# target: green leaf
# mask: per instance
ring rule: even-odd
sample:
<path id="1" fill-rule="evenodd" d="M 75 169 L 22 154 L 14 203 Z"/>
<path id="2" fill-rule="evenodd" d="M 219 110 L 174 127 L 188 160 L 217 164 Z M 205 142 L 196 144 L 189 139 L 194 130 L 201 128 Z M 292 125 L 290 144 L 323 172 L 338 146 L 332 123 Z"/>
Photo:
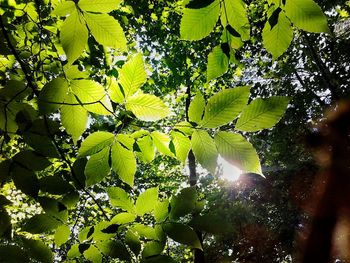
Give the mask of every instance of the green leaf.
<path id="1" fill-rule="evenodd" d="M 155 218 L 157 222 L 161 222 L 165 220 L 167 217 L 169 213 L 169 202 L 167 199 L 163 201 L 158 201 L 155 206 L 154 213 L 154 218 Z"/>
<path id="2" fill-rule="evenodd" d="M 68 61 L 71 65 L 81 55 L 85 48 L 88 38 L 88 31 L 85 24 L 83 17 L 77 12 L 76 8 L 64 22 L 61 28 L 60 37 L 61 43 L 64 50 L 67 56 Z"/>
<path id="3" fill-rule="evenodd" d="M 133 151 L 129 150 L 122 146 L 119 142 L 115 142 L 113 146 L 112 147 L 111 152 L 112 168 L 118 175 L 121 180 L 131 186 L 133 186 L 134 182 L 134 177 L 136 170 L 136 160 Z"/>
<path id="4" fill-rule="evenodd" d="M 51 165 L 51 163 L 48 159 L 44 157 L 39 155 L 33 151 L 27 150 L 25 150 L 18 153 L 13 157 L 13 161 L 20 164 L 20 165 L 25 167 L 30 170 L 36 171 L 40 171 L 43 170 L 50 165 Z"/>
<path id="5" fill-rule="evenodd" d="M 253 146 L 241 135 L 236 133 L 224 132 L 218 132 L 215 136 L 214 140 L 217 146 L 219 154 L 227 161 L 236 166 L 245 172 L 256 173 L 262 175 L 261 167 L 260 163 L 259 158 Z"/>
<path id="6" fill-rule="evenodd" d="M 203 114 L 205 105 L 205 101 L 203 96 L 201 93 L 197 93 L 196 95 L 191 102 L 189 107 L 188 112 L 189 121 L 193 122 L 198 123 L 201 121 Z"/>
<path id="7" fill-rule="evenodd" d="M 214 2 L 204 8 L 196 9 L 184 8 L 183 14 L 180 25 L 180 35 L 182 39 L 189 40 L 199 40 L 205 37 L 210 34 L 217 22 L 219 17 L 220 11 L 220 0 L 215 0 Z"/>
<path id="8" fill-rule="evenodd" d="M 77 158 L 73 164 L 73 171 L 75 175 L 75 177 L 73 177 L 73 182 L 76 188 L 79 189 L 81 189 L 86 186 L 85 185 L 86 178 L 84 173 L 87 162 L 87 159 L 85 158 L 79 158 L 78 160 Z"/>
<path id="9" fill-rule="evenodd" d="M 118 187 L 109 187 L 107 191 L 110 201 L 113 206 L 118 207 L 122 209 L 131 213 L 133 213 L 135 208 L 133 202 L 128 194 L 122 189 Z"/>
<path id="10" fill-rule="evenodd" d="M 75 3 L 72 1 L 65 1 L 60 3 L 53 9 L 52 14 L 59 16 L 65 16 L 75 11 L 76 10 Z"/>
<path id="11" fill-rule="evenodd" d="M 41 206 L 47 215 L 58 221 L 63 223 L 63 222 L 67 221 L 68 217 L 68 211 L 64 204 L 57 200 L 52 198 L 46 197 L 38 197 L 38 200 Z"/>
<path id="12" fill-rule="evenodd" d="M 242 111 L 241 115 L 238 120 L 235 127 L 236 130 L 247 131 L 252 132 L 273 127 L 281 118 L 284 114 L 290 100 L 288 97 L 274 96 L 266 99 L 258 98 L 254 100 Z"/>
<path id="13" fill-rule="evenodd" d="M 116 215 L 112 218 L 110 222 L 113 224 L 124 224 L 132 222 L 136 219 L 136 215 L 131 213 L 125 212 L 123 212 Z"/>
<path id="14" fill-rule="evenodd" d="M 34 172 L 20 166 L 16 165 L 12 170 L 11 174 L 15 185 L 17 189 L 21 190 L 24 193 L 28 195 L 33 197 L 37 197 L 38 195 L 39 189 L 39 185 L 37 177 Z"/>
<path id="15" fill-rule="evenodd" d="M 68 85 L 67 81 L 62 78 L 59 77 L 55 79 L 46 84 L 41 91 L 39 97 L 38 103 L 39 109 L 42 114 L 48 114 L 54 112 L 62 106 L 60 105 L 64 102 L 67 95 L 68 89 Z"/>
<path id="16" fill-rule="evenodd" d="M 90 80 L 71 80 L 71 87 L 73 92 L 84 107 L 87 110 L 94 113 L 104 115 L 112 115 L 113 109 L 111 103 L 102 85 L 94 81 Z"/>
<path id="17" fill-rule="evenodd" d="M 116 138 L 119 143 L 126 148 L 130 150 L 133 150 L 133 148 L 135 141 L 133 137 L 128 134 L 117 134 Z"/>
<path id="18" fill-rule="evenodd" d="M 86 184 L 86 186 L 90 186 L 97 183 L 101 182 L 109 173 L 110 172 L 109 159 L 110 148 L 106 147 L 99 152 L 91 156 L 88 161 L 85 168 Z"/>
<path id="19" fill-rule="evenodd" d="M 189 187 L 181 190 L 179 194 L 178 194 L 172 198 L 170 203 L 171 207 L 170 216 L 171 219 L 176 220 L 183 216 L 184 216 L 192 212 L 195 208 L 196 203 L 197 199 L 197 193 L 195 188 L 193 187 Z"/>
<path id="20" fill-rule="evenodd" d="M 116 103 L 123 103 L 125 98 L 124 96 L 124 92 L 119 82 L 118 83 L 115 77 L 112 77 L 108 79 L 108 93 L 111 100 Z"/>
<path id="21" fill-rule="evenodd" d="M 293 30 L 290 22 L 283 12 L 279 12 L 278 16 L 278 20 L 277 24 L 273 25 L 270 24 L 269 21 L 266 22 L 262 33 L 264 47 L 272 54 L 273 58 L 277 58 L 285 52 L 289 46 L 293 38 Z"/>
<path id="22" fill-rule="evenodd" d="M 24 246 L 26 247 L 29 255 L 40 262 L 46 263 L 46 262 L 50 263 L 53 262 L 53 254 L 51 250 L 44 242 L 40 240 L 30 239 L 23 239 Z"/>
<path id="23" fill-rule="evenodd" d="M 202 215 L 198 215 L 191 220 L 189 224 L 192 227 L 197 230 L 202 231 L 213 234 L 222 234 L 226 233 L 230 230 L 231 226 L 231 223 L 227 222 L 223 216 L 218 214 L 212 213 L 208 214 Z"/>
<path id="24" fill-rule="evenodd" d="M 112 11 L 117 9 L 121 1 L 122 0 L 113 0 L 115 1 L 107 0 L 80 0 L 78 3 L 78 5 L 82 10 L 87 11 L 95 12 L 108 13 Z"/>
<path id="25" fill-rule="evenodd" d="M 25 223 L 22 228 L 22 230 L 33 234 L 38 234 L 42 233 L 49 232 L 57 228 L 57 227 L 62 224 L 57 220 L 50 216 L 46 214 L 38 214 L 25 221 Z"/>
<path id="26" fill-rule="evenodd" d="M 188 245 L 194 248 L 202 249 L 202 247 L 197 235 L 193 229 L 186 225 L 179 223 L 164 223 L 162 226 L 167 235 L 173 240 L 182 244 Z"/>
<path id="27" fill-rule="evenodd" d="M 29 262 L 29 258 L 26 252 L 21 248 L 15 245 L 6 245 L 2 244 L 4 245 L 0 245 L 0 262 L 13 263 L 18 263 Z"/>
<path id="28" fill-rule="evenodd" d="M 52 141 L 49 137 L 44 135 L 38 134 L 35 132 L 25 132 L 23 135 L 25 142 L 29 145 L 35 149 L 35 151 L 44 156 L 49 157 L 57 158 L 59 157 L 59 153 L 57 151 L 55 146 Z"/>
<path id="29" fill-rule="evenodd" d="M 71 232 L 69 227 L 65 225 L 61 225 L 63 226 L 60 226 L 56 229 L 54 237 L 55 244 L 58 246 L 60 246 L 68 241 L 69 237 Z"/>
<path id="30" fill-rule="evenodd" d="M 98 249 L 93 245 L 89 245 L 91 246 L 86 250 L 83 253 L 84 257 L 88 260 L 94 263 L 102 263 L 102 255 Z"/>
<path id="31" fill-rule="evenodd" d="M 149 213 L 153 211 L 154 207 L 158 200 L 158 187 L 153 187 L 155 188 L 150 188 L 141 193 L 137 198 L 135 206 L 137 215 L 142 216 L 146 213 Z"/>
<path id="32" fill-rule="evenodd" d="M 103 253 L 113 258 L 117 258 L 121 260 L 130 261 L 130 255 L 127 248 L 126 247 L 121 241 L 109 240 L 105 240 L 107 241 L 100 242 L 96 244 L 97 248 Z"/>
<path id="33" fill-rule="evenodd" d="M 191 143 L 189 138 L 181 133 L 180 132 L 172 131 L 171 134 L 173 145 L 174 145 L 176 158 L 182 162 L 183 163 L 185 163 L 189 152 L 191 147 Z"/>
<path id="34" fill-rule="evenodd" d="M 141 151 L 141 154 L 139 155 L 141 160 L 147 163 L 151 162 L 154 159 L 155 155 L 155 147 L 151 138 L 149 135 L 147 135 L 137 140 L 137 144 Z"/>
<path id="35" fill-rule="evenodd" d="M 87 156 L 92 155 L 100 151 L 104 148 L 112 145 L 112 144 L 114 140 L 114 134 L 107 132 L 101 131 L 90 134 L 85 140 L 84 139 L 79 150 L 79 157 L 83 157 Z"/>
<path id="36" fill-rule="evenodd" d="M 153 140 L 154 144 L 159 152 L 163 154 L 167 155 L 171 157 L 174 157 L 174 155 L 169 148 L 170 146 L 171 139 L 170 139 L 169 135 L 166 134 L 158 131 L 155 131 L 151 133 L 151 136 Z"/>
<path id="37" fill-rule="evenodd" d="M 206 106 L 204 116 L 201 125 L 207 128 L 214 128 L 219 127 L 228 123 L 234 120 L 239 114 L 246 105 L 248 101 L 250 88 L 248 87 L 236 87 L 232 89 L 226 89 L 219 92 L 210 98 Z"/>
<path id="38" fill-rule="evenodd" d="M 76 244 L 72 245 L 72 246 L 67 253 L 67 257 L 70 258 L 72 258 L 79 257 L 81 254 L 79 250 L 79 244 Z"/>
<path id="39" fill-rule="evenodd" d="M 126 40 L 123 29 L 117 21 L 113 17 L 106 14 L 102 14 L 84 13 L 85 18 L 89 29 L 96 41 L 102 45 L 119 49 L 125 52 L 127 48 L 126 45 Z"/>
<path id="40" fill-rule="evenodd" d="M 152 242 L 147 242 L 144 246 L 144 248 L 142 252 L 142 258 L 145 258 L 154 256 L 158 255 L 163 251 L 165 244 L 157 241 L 150 241 Z"/>
<path id="41" fill-rule="evenodd" d="M 137 256 L 140 253 L 141 249 L 141 243 L 139 238 L 133 231 L 129 229 L 126 233 L 125 236 L 125 241 L 126 243 L 134 254 Z"/>
<path id="42" fill-rule="evenodd" d="M 153 95 L 147 94 L 137 94 L 128 98 L 126 102 L 126 109 L 130 111 L 139 119 L 145 121 L 156 121 L 166 117 L 170 114 L 169 108 L 163 103 L 161 99 Z"/>
<path id="43" fill-rule="evenodd" d="M 130 228 L 133 230 L 137 232 L 140 236 L 148 239 L 159 240 L 159 237 L 156 231 L 156 229 L 150 226 L 141 224 L 140 223 L 136 223 Z"/>
<path id="44" fill-rule="evenodd" d="M 62 124 L 65 128 L 67 133 L 71 135 L 73 140 L 74 144 L 76 144 L 80 136 L 82 135 L 86 128 L 88 123 L 88 114 L 86 109 L 79 105 L 74 106 L 72 105 L 63 105 L 60 110 L 61 116 L 61 120 Z M 75 94 L 69 93 L 65 101 L 66 103 L 79 104 L 74 95 Z"/>
<path id="45" fill-rule="evenodd" d="M 208 56 L 207 73 L 207 81 L 218 77 L 224 74 L 228 69 L 229 62 L 229 58 L 223 51 L 220 45 L 217 46 L 211 51 Z"/>
<path id="46" fill-rule="evenodd" d="M 323 12 L 319 5 L 312 0 L 287 0 L 285 6 L 285 10 L 287 17 L 291 20 L 294 25 L 300 29 L 310 32 L 320 33 L 323 32 L 330 32 L 327 21 L 327 18 Z"/>
<path id="47" fill-rule="evenodd" d="M 70 192 L 74 190 L 74 187 L 70 184 L 57 175 L 53 175 L 55 176 L 49 176 L 41 177 L 39 180 L 39 187 L 41 191 L 55 195 L 61 195 Z"/>
<path id="48" fill-rule="evenodd" d="M 89 77 L 89 72 L 87 71 L 80 71 L 78 65 L 72 65 L 66 64 L 64 67 L 64 71 L 66 78 L 70 80 L 81 79 L 85 79 Z"/>
<path id="49" fill-rule="evenodd" d="M 147 76 L 141 53 L 136 54 L 134 57 L 124 64 L 122 68 L 119 73 L 120 74 L 120 78 L 119 80 L 122 87 L 124 93 L 124 97 L 127 98 L 131 96 L 146 82 L 147 78 Z"/>
<path id="50" fill-rule="evenodd" d="M 238 32 L 243 40 L 248 40 L 250 37 L 250 24 L 248 18 L 246 9 L 246 5 L 243 0 L 224 0 L 221 6 L 221 22 L 224 27 L 226 27 L 228 20 L 228 24 Z"/>
<path id="51" fill-rule="evenodd" d="M 212 173 L 215 173 L 215 171 L 217 164 L 217 159 L 218 155 L 216 147 L 214 141 L 211 137 L 206 131 L 202 130 L 196 130 L 192 135 L 191 143 L 193 152 L 198 162 L 205 168 Z"/>

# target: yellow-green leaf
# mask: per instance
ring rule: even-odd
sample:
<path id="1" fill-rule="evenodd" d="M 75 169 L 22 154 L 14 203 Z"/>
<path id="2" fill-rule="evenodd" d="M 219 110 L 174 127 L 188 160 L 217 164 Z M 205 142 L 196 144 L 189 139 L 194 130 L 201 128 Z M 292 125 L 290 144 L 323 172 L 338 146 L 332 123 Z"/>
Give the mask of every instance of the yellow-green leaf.
<path id="1" fill-rule="evenodd" d="M 128 98 L 126 102 L 126 109 L 132 112 L 139 119 L 145 121 L 156 121 L 166 117 L 170 114 L 169 108 L 163 103 L 161 99 L 153 95 L 147 94 L 137 94 Z"/>
<path id="2" fill-rule="evenodd" d="M 210 34 L 217 22 L 219 17 L 220 11 L 220 0 L 215 0 L 214 2 L 207 6 L 203 8 L 195 9 L 189 8 L 185 8 L 183 12 L 183 16 L 181 20 L 180 27 L 180 35 L 182 39 L 189 40 L 199 40 L 205 37 Z"/>
<path id="3" fill-rule="evenodd" d="M 201 165 L 202 166 L 212 173 L 215 173 L 215 171 L 217 164 L 217 159 L 218 155 L 216 147 L 213 139 L 212 138 L 206 131 L 202 130 L 196 130 L 192 135 L 191 143 L 193 152 L 197 160 Z"/>
<path id="4" fill-rule="evenodd" d="M 146 82 L 147 76 L 144 65 L 141 52 L 139 53 L 123 65 L 122 69 L 119 71 L 120 77 L 119 82 L 121 85 L 124 93 L 124 97 L 127 98 L 132 95 Z"/>
<path id="5" fill-rule="evenodd" d="M 236 118 L 246 105 L 248 101 L 250 88 L 248 87 L 234 87 L 236 88 L 222 90 L 210 98 L 206 106 L 204 116 L 202 121 L 200 124 L 208 128 L 215 128 L 226 124 L 232 121 Z"/>
<path id="6" fill-rule="evenodd" d="M 134 182 L 134 177 L 136 170 L 136 160 L 134 154 L 131 150 L 129 150 L 124 147 L 118 142 L 116 142 L 112 147 L 111 154 L 112 164 L 112 168 L 118 175 L 121 180 L 131 186 L 133 186 Z"/>
<path id="7" fill-rule="evenodd" d="M 85 48 L 88 38 L 88 31 L 85 24 L 83 17 L 79 14 L 77 10 L 74 10 L 70 15 L 64 22 L 61 28 L 60 34 L 60 38 L 62 46 L 66 54 L 69 63 L 72 64 L 76 59 L 80 57 Z"/>
<path id="8" fill-rule="evenodd" d="M 95 12 L 108 13 L 112 11 L 117 9 L 121 1 L 122 0 L 81 0 L 78 2 L 78 6 L 83 10 L 86 11 Z"/>
<path id="9" fill-rule="evenodd" d="M 110 47 L 117 48 L 123 51 L 127 50 L 126 45 L 126 39 L 123 30 L 118 21 L 113 18 L 113 17 L 106 14 L 99 14 L 85 13 L 84 16 L 91 33 L 96 40 L 98 42 L 102 45 Z"/>
<path id="10" fill-rule="evenodd" d="M 215 136 L 215 143 L 218 149 L 219 154 L 227 161 L 241 169 L 242 171 L 247 172 L 256 173 L 262 175 L 261 167 L 259 158 L 253 146 L 241 135 L 236 133 L 224 132 L 218 132 Z"/>
<path id="11" fill-rule="evenodd" d="M 79 138 L 85 130 L 87 126 L 88 118 L 88 114 L 86 110 L 81 106 L 79 104 L 74 95 L 75 94 L 69 93 L 66 98 L 65 103 L 77 104 L 79 105 L 63 105 L 60 110 L 61 116 L 61 121 L 67 132 L 67 133 L 71 135 L 75 144 Z"/>

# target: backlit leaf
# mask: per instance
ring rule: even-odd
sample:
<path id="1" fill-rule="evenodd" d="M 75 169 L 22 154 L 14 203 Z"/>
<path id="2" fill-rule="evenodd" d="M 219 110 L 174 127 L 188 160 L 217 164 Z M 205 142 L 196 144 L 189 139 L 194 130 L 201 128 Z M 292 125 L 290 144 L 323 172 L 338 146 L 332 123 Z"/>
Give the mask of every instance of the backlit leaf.
<path id="1" fill-rule="evenodd" d="M 126 39 L 122 28 L 118 22 L 113 17 L 106 14 L 99 14 L 85 13 L 84 16 L 91 33 L 97 42 L 98 42 L 102 45 L 110 47 L 117 48 L 124 51 L 126 50 Z"/>
<path id="2" fill-rule="evenodd" d="M 169 108 L 165 105 L 161 99 L 153 95 L 149 94 L 138 94 L 128 98 L 126 104 L 126 109 L 130 111 L 139 119 L 145 121 L 156 121 L 164 118 L 168 116 L 170 112 Z"/>
<path id="3" fill-rule="evenodd" d="M 88 249 L 83 252 L 84 257 L 88 260 L 94 263 L 101 263 L 102 261 L 102 255 L 98 249 L 93 245 L 91 245 Z"/>
<path id="4" fill-rule="evenodd" d="M 86 184 L 86 186 L 90 186 L 97 183 L 101 182 L 108 174 L 110 170 L 109 162 L 109 158 L 110 148 L 106 147 L 99 152 L 91 156 L 88 161 L 85 168 Z"/>
<path id="5" fill-rule="evenodd" d="M 68 89 L 68 83 L 64 79 L 59 77 L 46 84 L 40 92 L 38 104 L 40 112 L 44 114 L 48 114 L 54 112 L 61 107 L 61 103 L 63 103 L 67 95 Z"/>
<path id="6" fill-rule="evenodd" d="M 243 111 L 236 124 L 235 129 L 239 130 L 252 132 L 273 127 L 282 117 L 288 105 L 290 99 L 287 97 L 274 96 L 266 99 L 258 98 L 252 101 Z"/>
<path id="7" fill-rule="evenodd" d="M 65 225 L 61 225 L 63 226 L 60 226 L 56 229 L 54 237 L 55 243 L 58 246 L 60 246 L 68 241 L 69 237 L 71 232 L 69 227 Z"/>
<path id="8" fill-rule="evenodd" d="M 113 110 L 111 103 L 102 85 L 94 81 L 90 80 L 72 80 L 71 83 L 71 87 L 73 92 L 81 103 L 84 108 L 89 111 L 98 114 L 104 115 L 108 115 L 112 114 Z"/>
<path id="9" fill-rule="evenodd" d="M 220 45 L 215 47 L 214 47 L 212 51 L 210 52 L 208 56 L 207 73 L 207 81 L 218 77 L 224 74 L 228 69 L 229 62 L 229 58 L 223 51 Z"/>
<path id="10" fill-rule="evenodd" d="M 87 126 L 88 120 L 88 115 L 87 110 L 80 106 L 74 95 L 75 94 L 69 93 L 65 101 L 67 103 L 78 104 L 76 105 L 63 105 L 60 110 L 61 116 L 61 121 L 67 132 L 67 133 L 71 135 L 73 139 L 73 142 L 76 144 L 79 138 L 85 130 Z"/>
<path id="11" fill-rule="evenodd" d="M 243 0 L 224 0 L 221 6 L 221 22 L 225 28 L 227 24 L 227 21 L 241 36 L 243 40 L 248 40 L 250 37 L 250 24 L 248 18 L 246 9 L 246 5 Z"/>
<path id="12" fill-rule="evenodd" d="M 153 140 L 154 144 L 159 152 L 166 155 L 173 157 L 174 155 L 171 151 L 169 147 L 170 147 L 170 143 L 171 139 L 170 139 L 169 135 L 166 134 L 158 131 L 155 131 L 151 133 L 151 136 Z"/>
<path id="13" fill-rule="evenodd" d="M 96 153 L 108 146 L 111 146 L 114 140 L 114 134 L 107 132 L 101 131 L 90 134 L 85 140 L 84 139 L 79 150 L 79 157 L 83 157 L 91 155 Z"/>
<path id="14" fill-rule="evenodd" d="M 208 128 L 215 128 L 226 124 L 232 121 L 236 118 L 246 105 L 248 101 L 250 88 L 248 87 L 234 87 L 236 88 L 222 90 L 210 98 L 206 106 L 204 116 L 201 125 Z"/>
<path id="15" fill-rule="evenodd" d="M 88 38 L 88 31 L 85 24 L 83 17 L 77 12 L 76 8 L 64 22 L 61 28 L 60 37 L 61 43 L 64 50 L 67 56 L 69 63 L 72 64 L 76 59 L 80 57 L 85 48 Z"/>
<path id="16" fill-rule="evenodd" d="M 122 189 L 118 187 L 109 187 L 107 191 L 110 201 L 113 206 L 118 207 L 122 209 L 131 213 L 134 211 L 134 206 L 133 202 L 128 194 Z"/>
<path id="17" fill-rule="evenodd" d="M 197 93 L 196 95 L 191 102 L 189 107 L 188 112 L 189 121 L 197 123 L 199 123 L 202 118 L 204 112 L 205 102 L 203 95 L 201 93 Z"/>
<path id="18" fill-rule="evenodd" d="M 286 51 L 290 44 L 293 38 L 293 30 L 290 22 L 283 12 L 278 13 L 278 20 L 277 24 L 273 26 L 267 21 L 265 24 L 262 34 L 264 47 L 271 53 L 274 58 L 278 58 L 280 56 Z"/>
<path id="19" fill-rule="evenodd" d="M 312 0 L 287 0 L 285 6 L 285 10 L 287 17 L 291 20 L 294 25 L 300 29 L 310 32 L 320 33 L 321 32 L 330 32 L 328 25 L 327 19 L 325 15 L 319 5 Z"/>
<path id="20" fill-rule="evenodd" d="M 145 214 L 146 213 L 150 213 L 154 208 L 154 207 L 158 200 L 158 188 L 156 187 L 152 188 L 150 188 L 146 190 L 140 194 L 136 201 L 135 208 L 136 206 L 136 213 L 141 216 Z"/>
<path id="21" fill-rule="evenodd" d="M 145 83 L 147 79 L 147 75 L 145 69 L 141 53 L 136 54 L 134 57 L 124 64 L 122 68 L 119 73 L 120 74 L 120 78 L 119 80 L 121 85 L 123 89 L 125 98 L 127 98 L 132 95 Z"/>
<path id="22" fill-rule="evenodd" d="M 87 11 L 95 12 L 108 13 L 112 11 L 117 9 L 119 4 L 120 4 L 121 0 L 112 0 L 114 1 L 108 0 L 80 0 L 78 3 L 79 6 L 82 10 Z"/>
<path id="23" fill-rule="evenodd" d="M 262 175 L 261 167 L 259 158 L 253 146 L 241 135 L 236 133 L 224 132 L 218 132 L 215 136 L 215 143 L 217 146 L 219 154 L 227 161 L 241 169 L 242 171 L 247 172 L 256 173 Z"/>
<path id="24" fill-rule="evenodd" d="M 185 163 L 190 149 L 191 149 L 191 142 L 189 138 L 181 133 L 180 132 L 172 131 L 171 134 L 173 145 L 174 145 L 176 158 L 182 162 L 183 163 Z"/>
<path id="25" fill-rule="evenodd" d="M 136 170 L 136 160 L 133 151 L 129 150 L 124 147 L 118 142 L 116 142 L 112 147 L 111 152 L 112 168 L 118 175 L 121 180 L 131 186 L 133 186 L 134 182 L 134 177 Z"/>
<path id="26" fill-rule="evenodd" d="M 198 9 L 184 8 L 183 15 L 181 20 L 180 29 L 180 35 L 182 39 L 189 40 L 199 40 L 205 37 L 210 34 L 217 22 L 219 17 L 220 11 L 220 0 L 215 0 L 214 2 L 207 6 L 203 8 Z"/>
<path id="27" fill-rule="evenodd" d="M 211 137 L 206 131 L 202 130 L 196 130 L 192 135 L 191 143 L 193 152 L 198 162 L 205 168 L 212 173 L 215 173 L 215 170 L 217 165 L 217 161 L 218 155 L 216 147 L 214 141 Z"/>

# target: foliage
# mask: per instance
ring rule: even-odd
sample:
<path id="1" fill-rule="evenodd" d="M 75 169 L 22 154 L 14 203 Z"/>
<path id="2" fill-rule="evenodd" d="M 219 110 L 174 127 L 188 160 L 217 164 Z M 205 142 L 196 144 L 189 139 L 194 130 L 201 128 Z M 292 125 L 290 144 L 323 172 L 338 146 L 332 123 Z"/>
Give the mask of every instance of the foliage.
<path id="1" fill-rule="evenodd" d="M 220 209 L 208 209 L 205 204 L 205 197 L 212 208 L 211 193 L 194 186 L 185 187 L 182 166 L 192 153 L 198 163 L 211 174 L 216 175 L 218 155 L 248 173 L 264 174 L 256 151 L 248 134 L 271 128 L 280 121 L 290 102 L 291 97 L 266 94 L 261 99 L 246 81 L 231 81 L 230 76 L 237 77 L 243 62 L 242 52 L 261 43 L 274 59 L 281 57 L 293 42 L 293 35 L 299 36 L 298 29 L 310 32 L 330 32 L 327 20 L 320 7 L 313 1 L 226 1 L 160 1 L 158 7 L 149 1 L 138 1 L 81 0 L 77 1 L 37 0 L 32 1 L 1 1 L 1 38 L 6 41 L 0 47 L 0 105 L 1 157 L 0 170 L 3 194 L 9 189 L 19 190 L 24 194 L 21 203 L 36 206 L 37 210 L 25 209 L 24 217 L 14 221 L 15 207 L 9 200 L 14 200 L 15 194 L 1 195 L 0 212 L 2 220 L 0 226 L 0 256 L 15 262 L 32 260 L 42 262 L 81 260 L 96 262 L 108 261 L 145 262 L 169 262 L 192 256 L 189 249 L 206 250 L 207 243 L 202 240 L 200 231 L 218 235 L 224 232 L 230 221 L 226 216 L 220 216 Z M 261 5 L 263 13 L 256 12 Z M 262 27 L 256 21 L 265 21 Z"/>

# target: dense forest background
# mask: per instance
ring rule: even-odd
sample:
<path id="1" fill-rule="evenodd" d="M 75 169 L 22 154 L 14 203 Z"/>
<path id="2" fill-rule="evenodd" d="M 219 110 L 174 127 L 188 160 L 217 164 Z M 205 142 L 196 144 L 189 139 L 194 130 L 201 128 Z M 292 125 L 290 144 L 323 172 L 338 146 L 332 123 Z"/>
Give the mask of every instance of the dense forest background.
<path id="1" fill-rule="evenodd" d="M 89 0 L 69 1 L 47 0 L 0 0 L 0 183 L 0 262 L 299 262 L 303 241 L 312 218 L 313 200 L 322 164 L 314 159 L 312 135 L 318 132 L 318 124 L 325 119 L 325 112 L 349 95 L 350 42 L 350 1 L 274 0 L 211 0 L 175 1 Z M 348 231 L 341 231 L 334 238 L 341 244 L 332 251 L 332 262 L 349 262 L 349 236 Z M 243 171 L 238 180 L 225 180 L 223 158 Z"/>

